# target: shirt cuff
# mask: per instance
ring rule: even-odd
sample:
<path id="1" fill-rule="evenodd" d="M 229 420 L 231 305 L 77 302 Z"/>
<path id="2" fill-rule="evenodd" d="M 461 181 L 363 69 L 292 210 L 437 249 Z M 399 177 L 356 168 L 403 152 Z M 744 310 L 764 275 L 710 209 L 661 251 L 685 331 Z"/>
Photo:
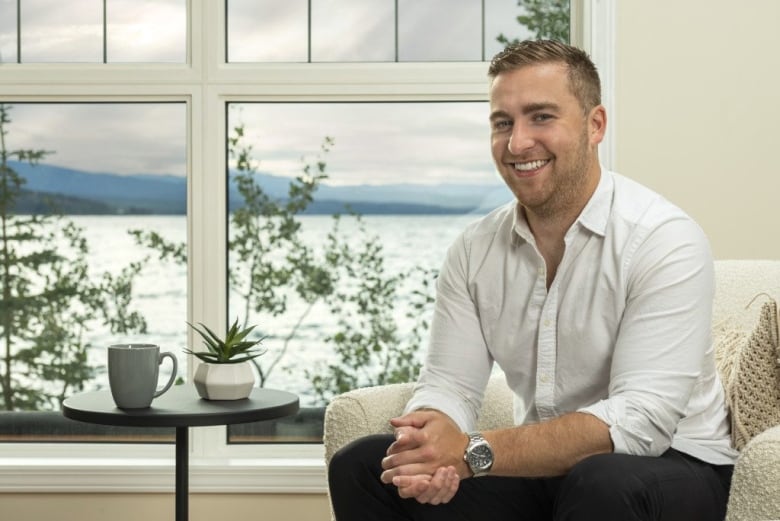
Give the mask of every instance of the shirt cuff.
<path id="1" fill-rule="evenodd" d="M 577 412 L 590 414 L 598 418 L 608 425 L 614 453 L 636 455 L 652 455 L 653 439 L 649 436 L 642 434 L 636 422 L 631 420 L 627 410 L 626 400 L 622 397 L 613 397 L 607 400 L 600 401 L 590 406 L 579 409 Z"/>
<path id="2" fill-rule="evenodd" d="M 428 408 L 438 410 L 445 414 L 453 420 L 463 432 L 469 432 L 475 429 L 476 425 L 476 414 L 470 411 L 467 405 L 450 394 L 440 392 L 429 388 L 427 389 L 416 389 L 414 394 L 407 404 L 404 411 L 405 414 L 419 409 Z"/>

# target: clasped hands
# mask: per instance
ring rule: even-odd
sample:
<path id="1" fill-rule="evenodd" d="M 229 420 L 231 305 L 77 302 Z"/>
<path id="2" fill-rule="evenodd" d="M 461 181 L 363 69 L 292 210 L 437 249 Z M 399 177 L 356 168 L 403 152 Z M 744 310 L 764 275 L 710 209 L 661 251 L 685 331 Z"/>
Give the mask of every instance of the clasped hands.
<path id="1" fill-rule="evenodd" d="M 449 502 L 458 490 L 461 477 L 467 476 L 470 472 L 462 457 L 468 442 L 468 436 L 444 413 L 434 410 L 418 410 L 389 421 L 395 430 L 395 440 L 387 450 L 387 455 L 382 461 L 383 472 L 380 479 L 385 483 L 396 485 L 400 496 L 404 498 L 415 498 L 418 502 L 436 505 Z"/>

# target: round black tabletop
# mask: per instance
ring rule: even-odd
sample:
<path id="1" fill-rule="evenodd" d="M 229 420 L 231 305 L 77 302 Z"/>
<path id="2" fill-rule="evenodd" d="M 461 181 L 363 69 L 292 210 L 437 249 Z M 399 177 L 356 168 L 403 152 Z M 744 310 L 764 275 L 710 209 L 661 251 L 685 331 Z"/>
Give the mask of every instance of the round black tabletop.
<path id="1" fill-rule="evenodd" d="M 116 406 L 109 390 L 96 391 L 78 394 L 65 399 L 62 407 L 63 415 L 68 418 L 89 423 L 122 426 L 171 427 L 227 425 L 274 419 L 295 414 L 299 408 L 299 400 L 297 396 L 288 392 L 263 388 L 255 388 L 247 399 L 220 401 L 207 400 L 200 398 L 193 385 L 182 385 L 173 387 L 152 402 L 151 407 L 140 409 L 121 409 Z"/>

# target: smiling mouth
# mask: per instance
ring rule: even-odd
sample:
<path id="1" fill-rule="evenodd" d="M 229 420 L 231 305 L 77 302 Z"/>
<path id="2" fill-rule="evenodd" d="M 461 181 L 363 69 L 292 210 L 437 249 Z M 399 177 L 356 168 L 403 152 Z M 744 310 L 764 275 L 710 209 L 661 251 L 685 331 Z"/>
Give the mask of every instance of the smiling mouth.
<path id="1" fill-rule="evenodd" d="M 512 163 L 515 169 L 521 172 L 528 172 L 536 170 L 544 166 L 551 161 L 548 159 L 543 160 L 537 160 L 525 162 Z"/>

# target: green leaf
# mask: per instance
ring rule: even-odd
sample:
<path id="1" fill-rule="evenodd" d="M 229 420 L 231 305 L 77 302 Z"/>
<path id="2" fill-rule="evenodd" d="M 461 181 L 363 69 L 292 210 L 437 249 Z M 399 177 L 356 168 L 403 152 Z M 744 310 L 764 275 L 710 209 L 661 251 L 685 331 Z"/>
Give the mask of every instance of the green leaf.
<path id="1" fill-rule="evenodd" d="M 264 339 L 247 341 L 243 340 L 257 327 L 253 325 L 243 329 L 239 329 L 239 320 L 237 317 L 233 324 L 229 327 L 224 339 L 220 338 L 215 332 L 200 322 L 201 329 L 188 322 L 186 323 L 200 334 L 208 350 L 207 352 L 197 352 L 189 349 L 185 349 L 186 354 L 191 354 L 206 362 L 213 363 L 238 363 L 256 358 L 265 353 L 265 349 L 261 350 L 256 346 Z"/>

